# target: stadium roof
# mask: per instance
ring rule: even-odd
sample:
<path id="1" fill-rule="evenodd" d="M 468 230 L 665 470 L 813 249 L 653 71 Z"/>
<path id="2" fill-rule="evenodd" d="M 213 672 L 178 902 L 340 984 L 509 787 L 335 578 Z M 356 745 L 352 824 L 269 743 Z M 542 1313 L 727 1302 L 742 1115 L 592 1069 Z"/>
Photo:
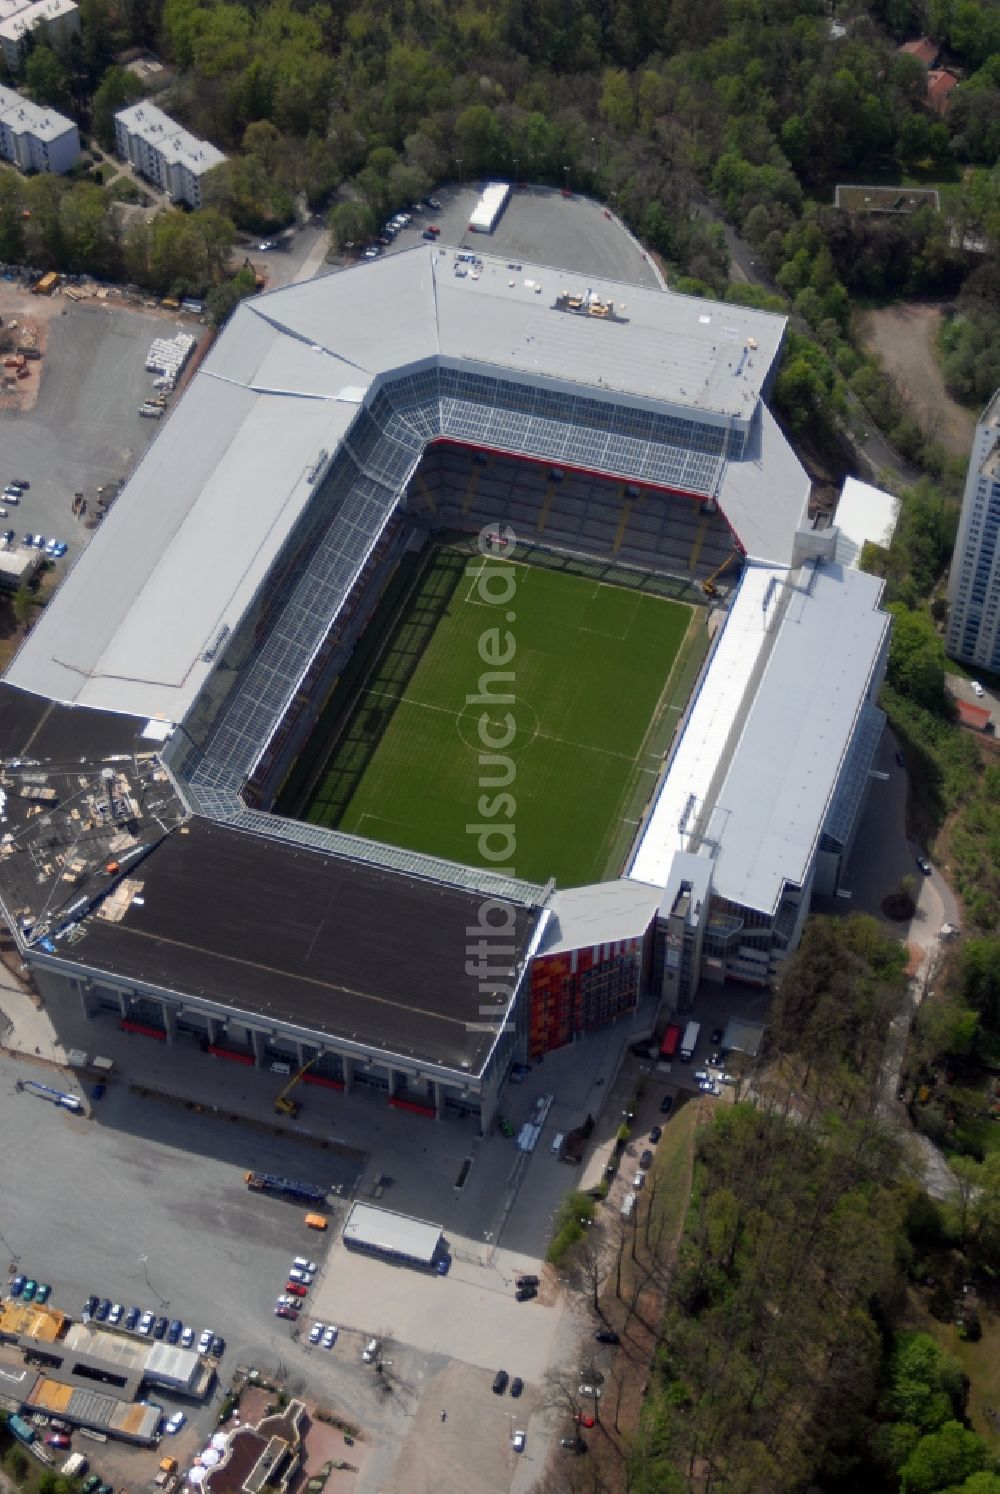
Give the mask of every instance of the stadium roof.
<path id="1" fill-rule="evenodd" d="M 868 541 L 888 549 L 894 533 L 900 510 L 900 498 L 850 476 L 844 482 L 835 515 L 835 523 L 839 532 L 836 544 L 836 559 L 843 565 L 856 565 L 864 544 Z"/>
<path id="2" fill-rule="evenodd" d="M 406 1059 L 476 1075 L 481 1070 L 496 1040 L 495 1026 L 482 1016 L 480 980 L 466 970 L 471 927 L 477 927 L 483 895 L 287 845 L 196 819 L 166 837 L 141 865 L 142 898 L 132 901 L 117 922 L 90 917 L 55 947 L 60 961 L 243 1011 L 260 1020 L 358 1045 L 359 1052 L 378 1047 Z M 510 904 L 511 930 L 504 938 L 513 988 L 524 969 L 544 910 Z M 489 972 L 499 985 L 499 952 Z"/>
<path id="3" fill-rule="evenodd" d="M 777 910 L 784 884 L 802 885 L 866 704 L 870 683 L 879 663 L 891 619 L 878 608 L 882 580 L 842 566 L 811 561 L 788 575 L 763 567 L 748 567 L 720 639 L 703 689 L 695 698 L 645 834 L 632 860 L 630 876 L 665 886 L 674 850 L 702 849 L 714 859 L 713 890 L 719 897 L 772 914 Z"/>
<path id="4" fill-rule="evenodd" d="M 723 462 L 717 498 L 750 557 L 789 563 L 793 534 L 808 495 L 808 480 L 759 397 L 779 350 L 785 322 L 773 314 L 606 282 L 576 283 L 622 308 L 619 322 L 556 310 L 553 299 L 567 286 L 568 273 L 484 259 L 481 269 L 457 277 L 453 253 L 428 244 L 360 268 L 263 295 L 241 306 L 7 672 L 11 683 L 56 700 L 179 723 L 213 670 L 213 640 L 233 631 L 259 592 L 337 450 L 356 441 L 358 408 L 388 379 L 421 369 L 457 369 L 470 378 L 470 400 L 478 393 L 477 374 L 548 387 L 590 401 L 593 409 L 633 409 L 668 419 L 747 428 L 747 457 Z M 368 447 L 356 458 L 368 477 L 390 496 L 402 491 L 427 440 L 450 434 L 457 401 L 433 389 L 424 405 L 382 411 L 380 458 Z M 606 433 L 580 441 L 580 466 L 652 480 L 670 448 L 645 439 Z M 530 426 L 559 431 L 558 419 L 532 420 L 494 430 L 486 407 L 474 440 L 518 453 Z"/>
<path id="5" fill-rule="evenodd" d="M 661 888 L 626 879 L 555 892 L 547 903 L 551 916 L 538 950 L 540 957 L 642 937 L 659 907 L 662 894 Z"/>

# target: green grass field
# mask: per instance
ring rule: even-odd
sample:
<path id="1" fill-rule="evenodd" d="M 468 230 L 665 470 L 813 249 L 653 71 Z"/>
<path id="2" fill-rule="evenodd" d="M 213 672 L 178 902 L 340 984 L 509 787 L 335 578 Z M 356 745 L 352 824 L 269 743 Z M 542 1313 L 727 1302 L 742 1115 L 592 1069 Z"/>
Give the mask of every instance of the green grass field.
<path id="1" fill-rule="evenodd" d="M 692 616 L 692 607 L 572 575 L 492 559 L 487 564 L 501 573 L 496 592 L 512 592 L 500 605 L 483 600 L 479 583 L 483 559 L 442 547 L 419 576 L 349 706 L 336 742 L 300 808 L 299 818 L 471 865 L 497 866 L 509 843 L 504 830 L 482 845 L 469 825 L 509 827 L 516 839 L 510 861 L 517 876 L 542 883 L 552 876 L 564 887 L 600 880 L 622 838 L 622 819 L 653 786 L 661 755 L 647 741 L 652 723 L 665 711 L 665 688 Z M 499 627 L 501 651 L 508 629 L 517 650 L 502 668 L 513 673 L 513 683 L 493 682 L 487 704 L 475 703 L 481 676 L 498 667 L 480 656 L 481 639 Z M 514 773 L 480 759 L 491 751 L 481 740 L 482 716 L 497 746 L 496 757 L 509 757 Z M 513 797 L 489 814 L 490 802 L 505 791 Z M 509 705 L 495 698 L 506 691 L 515 697 Z"/>

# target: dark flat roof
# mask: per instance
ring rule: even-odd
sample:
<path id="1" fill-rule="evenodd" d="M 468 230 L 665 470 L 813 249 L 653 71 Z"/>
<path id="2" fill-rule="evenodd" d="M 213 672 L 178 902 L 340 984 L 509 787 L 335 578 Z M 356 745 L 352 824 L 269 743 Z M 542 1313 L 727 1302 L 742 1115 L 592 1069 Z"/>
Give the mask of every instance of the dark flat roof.
<path id="1" fill-rule="evenodd" d="M 483 895 L 288 846 L 196 818 L 168 835 L 141 864 L 142 904 L 132 903 L 119 924 L 88 917 L 77 943 L 58 942 L 59 957 L 112 974 L 202 998 L 250 1014 L 394 1052 L 415 1060 L 479 1072 L 494 1042 L 493 1032 L 481 1030 L 479 978 L 465 972 Z M 539 912 L 512 904 L 511 964 L 522 969 Z"/>
<path id="2" fill-rule="evenodd" d="M 141 735 L 146 720 L 93 709 L 63 705 L 0 681 L 0 759 L 28 756 L 65 764 L 141 749 L 145 751 L 156 750 L 158 743 L 142 740 Z"/>

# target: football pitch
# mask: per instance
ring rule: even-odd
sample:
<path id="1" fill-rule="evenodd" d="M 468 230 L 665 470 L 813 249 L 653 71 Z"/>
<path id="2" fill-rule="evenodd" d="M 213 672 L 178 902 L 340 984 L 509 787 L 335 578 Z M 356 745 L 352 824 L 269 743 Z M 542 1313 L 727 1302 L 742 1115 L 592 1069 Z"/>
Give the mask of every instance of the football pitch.
<path id="1" fill-rule="evenodd" d="M 634 816 L 656 781 L 663 743 L 654 751 L 650 726 L 663 719 L 667 683 L 691 620 L 691 606 L 565 573 L 440 547 L 420 570 L 342 709 L 332 748 L 314 773 L 298 817 L 372 839 L 477 866 L 509 869 L 520 878 L 542 883 L 554 876 L 560 886 L 582 885 L 619 870 L 608 863 L 623 843 L 623 819 Z"/>

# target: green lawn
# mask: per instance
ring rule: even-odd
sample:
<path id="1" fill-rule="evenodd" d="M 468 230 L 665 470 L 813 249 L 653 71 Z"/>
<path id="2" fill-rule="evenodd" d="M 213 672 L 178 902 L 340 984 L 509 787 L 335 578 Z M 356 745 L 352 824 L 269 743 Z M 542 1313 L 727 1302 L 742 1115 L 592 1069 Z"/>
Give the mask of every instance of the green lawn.
<path id="1" fill-rule="evenodd" d="M 661 755 L 647 739 L 652 721 L 665 710 L 665 689 L 692 615 L 692 607 L 572 575 L 491 559 L 499 603 L 484 602 L 478 581 L 483 559 L 442 547 L 423 570 L 347 713 L 331 754 L 315 779 L 300 817 L 386 842 L 482 867 L 507 865 L 508 828 L 515 837 L 509 863 L 519 877 L 574 886 L 601 879 L 620 837 L 622 817 L 633 813 L 639 793 L 652 789 Z M 481 717 L 497 745 L 495 758 L 509 757 L 514 769 L 509 784 L 504 768 L 479 759 L 491 751 L 481 740 Z M 479 704 L 480 675 L 512 670 L 514 683 L 493 682 Z M 507 663 L 495 665 L 488 649 L 509 650 L 508 629 L 515 649 Z M 483 846 L 469 825 L 502 827 Z M 516 734 L 503 746 L 510 715 Z M 506 691 L 515 696 L 512 704 L 496 699 Z M 500 629 L 500 641 L 488 641 L 492 629 Z M 504 791 L 513 801 L 495 803 Z"/>

